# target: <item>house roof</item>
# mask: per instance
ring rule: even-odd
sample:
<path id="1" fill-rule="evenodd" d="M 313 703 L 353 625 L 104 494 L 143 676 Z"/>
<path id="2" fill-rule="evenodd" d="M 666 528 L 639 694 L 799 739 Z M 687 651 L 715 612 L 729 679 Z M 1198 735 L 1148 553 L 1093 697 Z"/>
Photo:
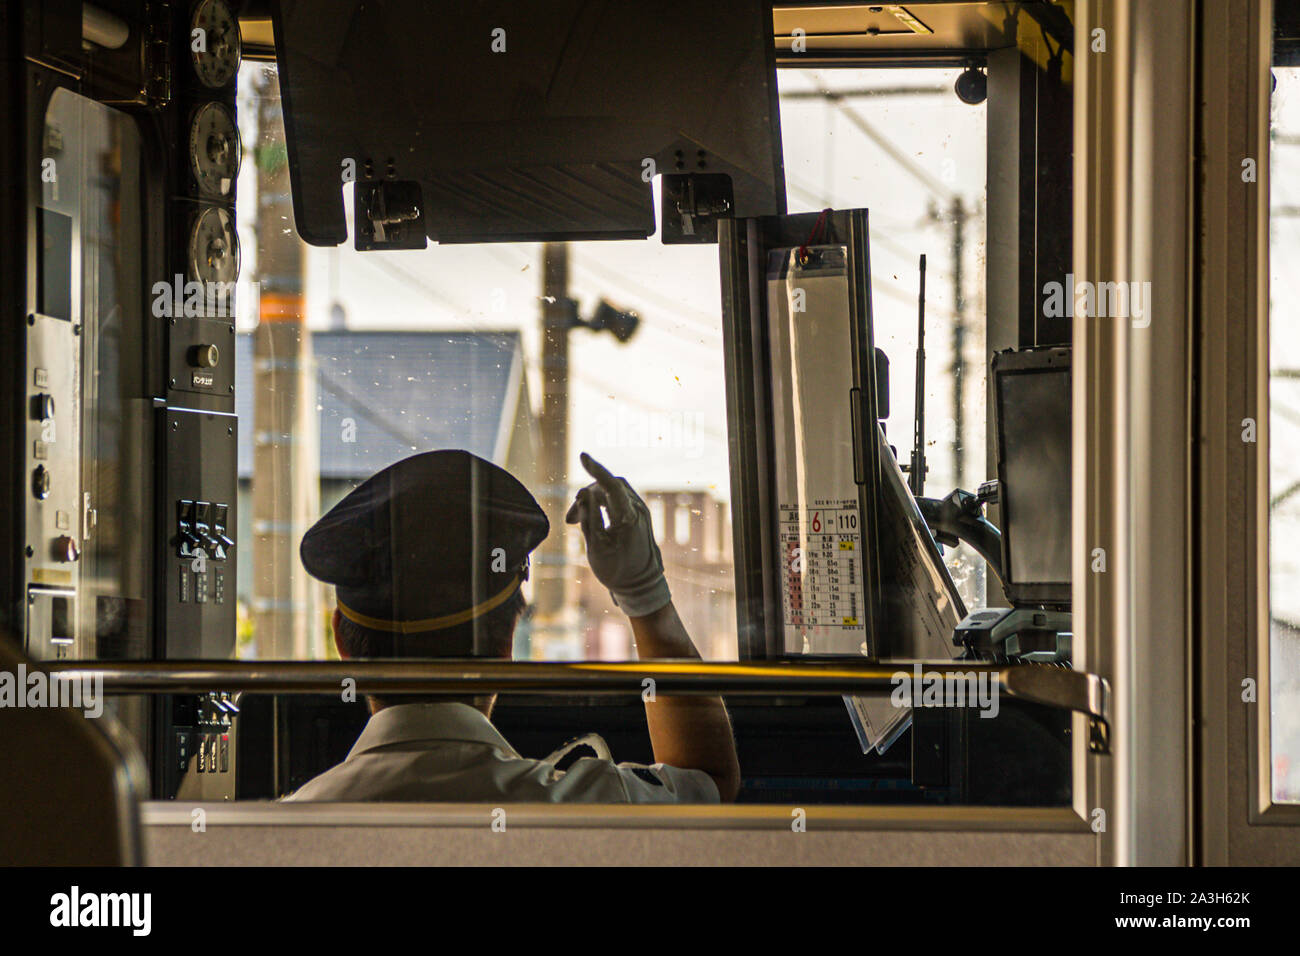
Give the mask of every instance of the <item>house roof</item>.
<path id="1" fill-rule="evenodd" d="M 440 448 L 461 448 L 500 464 L 505 453 L 506 437 L 513 425 L 523 372 L 522 347 L 519 332 L 447 332 L 325 331 L 311 331 L 318 410 L 321 478 L 362 479 L 415 452 Z M 238 472 L 241 479 L 252 475 L 254 439 L 253 335 L 241 332 L 236 341 L 236 411 L 240 419 Z"/>

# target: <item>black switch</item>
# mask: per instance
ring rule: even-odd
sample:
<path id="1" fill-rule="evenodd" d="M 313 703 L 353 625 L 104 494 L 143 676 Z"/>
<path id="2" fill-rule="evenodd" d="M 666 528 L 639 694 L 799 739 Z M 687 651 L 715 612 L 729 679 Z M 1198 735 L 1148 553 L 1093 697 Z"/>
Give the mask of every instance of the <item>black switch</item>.
<path id="1" fill-rule="evenodd" d="M 178 556 L 183 558 L 191 555 L 192 549 L 200 544 L 201 540 L 195 532 L 195 501 L 180 498 L 177 502 L 177 518 Z"/>
<path id="2" fill-rule="evenodd" d="M 229 507 L 225 504 L 218 503 L 213 505 L 212 534 L 216 541 L 215 550 L 215 559 L 220 560 L 225 560 L 227 556 L 227 550 L 233 546 L 234 542 L 226 533 L 228 525 L 229 513 Z"/>
<path id="3" fill-rule="evenodd" d="M 212 506 L 210 502 L 202 501 L 195 501 L 195 513 L 194 532 L 206 548 L 208 555 L 214 555 L 218 542 L 211 532 L 211 516 Z"/>

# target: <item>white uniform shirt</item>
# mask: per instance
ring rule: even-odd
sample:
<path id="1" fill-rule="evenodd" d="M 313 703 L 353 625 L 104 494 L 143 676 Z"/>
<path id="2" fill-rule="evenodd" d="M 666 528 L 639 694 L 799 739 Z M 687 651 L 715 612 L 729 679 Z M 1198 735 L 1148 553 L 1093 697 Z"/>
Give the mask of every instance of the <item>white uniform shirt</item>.
<path id="1" fill-rule="evenodd" d="M 285 801 L 411 801 L 589 803 L 719 803 L 719 792 L 711 777 L 701 771 L 662 765 L 617 764 L 602 757 L 581 757 L 565 770 L 556 770 L 555 763 L 568 747 L 542 761 L 521 757 L 480 711 L 464 703 L 413 703 L 386 707 L 372 716 L 345 761 L 306 783 Z M 583 739 L 598 742 L 597 751 L 605 751 L 603 742 L 593 735 Z"/>

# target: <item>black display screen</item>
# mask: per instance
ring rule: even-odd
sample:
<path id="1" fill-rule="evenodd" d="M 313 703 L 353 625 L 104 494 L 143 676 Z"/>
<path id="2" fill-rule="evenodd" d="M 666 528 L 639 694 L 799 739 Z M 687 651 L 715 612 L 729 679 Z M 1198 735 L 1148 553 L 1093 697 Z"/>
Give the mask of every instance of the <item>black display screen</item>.
<path id="1" fill-rule="evenodd" d="M 1009 371 L 1000 376 L 998 409 L 1001 452 L 1001 508 L 1007 565 L 1004 569 L 1008 589 L 1014 598 L 1019 588 L 1028 585 L 1060 585 L 1034 596 L 1048 601 L 1068 601 L 1070 596 L 1071 562 L 1071 379 L 1068 365 L 1028 370 Z"/>
<path id="2" fill-rule="evenodd" d="M 48 209 L 41 209 L 38 224 L 40 234 L 38 238 L 39 261 L 38 310 L 41 314 L 67 321 L 72 319 L 72 261 L 73 221 L 70 217 Z"/>

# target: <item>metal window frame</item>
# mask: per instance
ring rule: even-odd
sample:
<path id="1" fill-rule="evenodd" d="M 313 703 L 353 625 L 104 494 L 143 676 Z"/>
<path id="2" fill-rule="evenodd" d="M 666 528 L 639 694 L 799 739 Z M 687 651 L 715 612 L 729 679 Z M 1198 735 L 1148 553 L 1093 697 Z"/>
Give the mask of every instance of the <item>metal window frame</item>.
<path id="1" fill-rule="evenodd" d="M 1095 835 L 1072 819 L 1067 809 L 1044 812 L 995 807 L 958 815 L 936 813 L 925 808 L 884 808 L 869 817 L 841 808 L 806 807 L 805 832 L 791 833 L 796 808 L 788 806 L 649 807 L 509 804 L 507 837 L 493 831 L 500 812 L 490 804 L 316 805 L 311 804 L 211 805 L 156 803 L 144 807 L 146 859 L 162 865 L 355 865 L 359 862 L 382 862 L 387 865 L 532 865 L 635 864 L 659 866 L 861 865 L 1086 865 L 1092 860 Z M 193 833 L 196 809 L 204 810 L 204 832 Z"/>
<path id="2" fill-rule="evenodd" d="M 771 476 L 764 450 L 770 446 L 770 416 L 765 389 L 769 366 L 761 313 L 763 268 L 753 268 L 753 260 L 764 245 L 761 222 L 754 220 L 720 220 L 721 294 L 724 302 L 724 351 L 729 402 L 729 441 L 732 447 L 733 486 L 746 488 L 757 507 L 736 518 L 737 605 L 749 607 L 750 622 L 780 620 L 779 607 L 771 606 L 774 536 L 770 527 Z M 853 830 L 926 830 L 1066 834 L 1095 839 L 1076 771 L 1074 806 L 1058 808 L 912 807 L 808 807 L 809 820 L 821 828 Z M 474 810 L 436 804 L 338 807 L 327 813 L 325 808 L 290 804 L 273 806 L 217 806 L 212 820 L 234 823 L 410 825 L 431 819 L 448 826 Z M 598 825 L 744 829 L 789 827 L 789 808 L 782 806 L 637 808 L 601 806 Z M 562 826 L 572 819 L 591 824 L 591 809 L 548 807 L 530 809 L 523 818 L 512 810 L 512 825 Z M 152 804 L 145 810 L 147 824 L 188 826 L 192 819 L 166 804 Z M 1075 765 L 1087 763 L 1087 718 L 1074 721 Z M 750 637 L 754 657 L 772 655 L 766 639 L 771 628 L 758 623 Z M 850 231 L 865 240 L 865 215 Z M 633 664 L 638 682 L 653 662 Z M 821 66 L 863 66 L 863 60 L 855 59 Z M 866 244 L 858 242 L 865 272 Z M 812 212 L 801 225 L 810 227 L 817 214 Z M 1086 681 L 1092 675 L 1068 671 Z M 900 665 L 884 667 L 890 674 Z M 735 321 L 728 321 L 727 307 Z"/>
<path id="3" fill-rule="evenodd" d="M 1146 326 L 1129 317 L 1074 317 L 1074 610 L 1076 634 L 1083 634 L 1081 666 L 1108 678 L 1115 692 L 1116 730 L 1114 759 L 1095 764 L 1087 776 L 1087 806 L 1107 823 L 1098 847 L 1100 864 L 1185 865 L 1190 859 L 1190 718 L 1189 667 L 1190 404 L 1192 393 L 1189 322 L 1194 232 L 1192 228 L 1195 1 L 1185 0 L 1156 5 L 1134 0 L 1082 0 L 1076 5 L 1074 274 L 1079 282 L 1151 282 Z"/>
<path id="4" fill-rule="evenodd" d="M 343 677 L 354 679 L 356 692 L 465 694 L 467 686 L 479 691 L 603 694 L 640 694 L 645 677 L 652 677 L 660 694 L 778 695 L 784 693 L 835 695 L 888 688 L 903 665 L 829 661 L 775 661 L 740 663 L 678 661 L 538 663 L 489 660 L 404 661 L 304 662 L 204 661 L 45 663 L 38 666 L 66 680 L 101 681 L 105 694 L 162 694 L 233 690 L 281 693 L 337 693 Z M 1090 833 L 1088 822 L 1071 807 L 924 807 L 812 806 L 804 808 L 808 819 L 821 829 Z M 159 801 L 144 804 L 146 825 L 189 826 L 195 806 L 217 813 L 208 822 L 231 825 L 323 825 L 327 826 L 462 825 L 483 807 L 433 803 L 334 806 L 330 813 L 307 804 L 242 803 L 238 805 Z M 527 807 L 521 816 L 512 810 L 512 825 L 591 826 L 596 815 L 601 826 L 730 829 L 789 828 L 791 807 L 784 805 L 632 807 L 602 804 L 597 812 L 593 808 Z M 1007 666 L 966 662 L 927 663 L 927 671 L 990 674 L 1007 697 L 1076 709 L 1099 722 L 1102 739 L 1108 738 L 1109 696 L 1104 682 L 1092 675 L 1046 665 Z"/>
<path id="5" fill-rule="evenodd" d="M 777 600 L 779 567 L 774 500 L 772 382 L 766 286 L 768 250 L 801 245 L 820 217 L 819 212 L 760 218 L 719 221 L 719 256 L 731 488 L 736 500 L 753 504 L 747 509 L 733 509 L 733 550 L 735 571 L 738 655 L 741 660 L 785 658 L 781 637 L 782 610 Z M 849 309 L 854 337 L 850 344 L 855 397 L 852 401 L 855 465 L 865 555 L 878 554 L 877 502 L 880 468 L 878 441 L 874 441 L 877 395 L 873 310 L 869 274 L 869 213 L 865 208 L 832 212 L 828 226 L 846 247 L 848 260 Z M 865 560 L 862 567 L 864 598 L 863 615 L 872 641 L 880 612 L 880 573 L 875 561 Z"/>

